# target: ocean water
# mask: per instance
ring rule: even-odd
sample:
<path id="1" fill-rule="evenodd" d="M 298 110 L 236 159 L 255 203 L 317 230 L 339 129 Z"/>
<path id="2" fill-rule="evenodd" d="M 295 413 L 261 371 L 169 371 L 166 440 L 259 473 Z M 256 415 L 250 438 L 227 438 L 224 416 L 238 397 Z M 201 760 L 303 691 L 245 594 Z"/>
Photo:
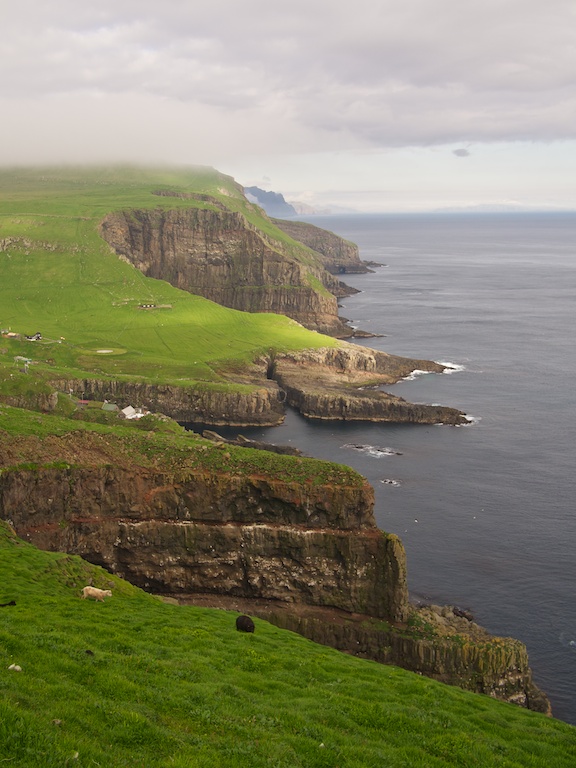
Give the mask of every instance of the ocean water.
<path id="1" fill-rule="evenodd" d="M 342 424 L 310 422 L 291 412 L 281 428 L 242 430 L 249 437 L 298 446 L 308 454 L 349 464 L 366 476 L 376 489 L 376 518 L 381 528 L 399 534 L 407 550 L 409 586 L 414 599 L 459 605 L 472 611 L 477 621 L 495 634 L 515 637 L 526 643 L 536 683 L 550 696 L 555 717 L 576 724 L 576 325 L 576 214 L 413 214 L 314 217 L 307 220 L 358 243 L 362 258 L 383 264 L 371 274 L 345 276 L 345 281 L 362 292 L 342 300 L 341 314 L 354 325 L 382 336 L 359 342 L 391 353 L 448 362 L 455 366 L 451 375 L 420 375 L 389 390 L 415 402 L 439 403 L 460 408 L 476 420 L 465 427 L 409 425 Z"/>

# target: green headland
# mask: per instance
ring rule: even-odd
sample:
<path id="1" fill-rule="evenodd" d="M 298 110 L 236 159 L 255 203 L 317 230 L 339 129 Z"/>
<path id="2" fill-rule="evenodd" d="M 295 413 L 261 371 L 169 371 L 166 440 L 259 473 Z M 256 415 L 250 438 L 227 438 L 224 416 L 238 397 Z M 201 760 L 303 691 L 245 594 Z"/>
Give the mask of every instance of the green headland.
<path id="1" fill-rule="evenodd" d="M 258 208 L 249 203 L 231 178 L 210 169 L 200 168 L 182 171 L 145 171 L 138 169 L 52 169 L 0 170 L 0 272 L 2 279 L 0 314 L 0 328 L 22 335 L 20 339 L 3 338 L 2 368 L 16 356 L 32 357 L 35 365 L 27 371 L 36 378 L 103 376 L 151 382 L 173 383 L 182 386 L 202 382 L 232 386 L 220 371 L 228 366 L 243 365 L 271 349 L 290 350 L 336 345 L 336 340 L 309 331 L 282 315 L 248 313 L 232 310 L 158 280 L 146 278 L 140 271 L 117 257 L 99 234 L 99 224 L 107 213 L 120 210 L 143 209 L 214 208 L 214 204 L 198 198 L 206 195 L 232 211 L 241 212 L 247 220 L 279 241 L 290 244 L 293 252 L 307 258 L 306 251 L 273 225 Z M 193 191 L 197 198 L 154 195 L 159 188 L 185 194 Z M 42 343 L 33 345 L 22 338 L 40 331 Z M 4 389 L 11 387 L 4 370 Z"/>
<path id="2" fill-rule="evenodd" d="M 144 582 L 156 567 L 177 585 L 180 565 L 171 554 L 177 548 L 200 573 L 204 592 L 224 575 L 239 596 L 273 595 L 280 603 L 286 573 L 306 609 L 371 605 L 374 591 L 394 599 L 395 617 L 382 601 L 371 638 L 385 637 L 395 621 L 396 638 L 432 668 L 436 654 L 451 662 L 449 646 L 460 643 L 459 660 L 474 658 L 474 637 L 443 637 L 407 623 L 406 578 L 401 541 L 375 528 L 372 490 L 360 475 L 340 465 L 215 442 L 187 432 L 160 411 L 128 424 L 101 406 L 108 390 L 125 399 L 162 392 L 167 405 L 178 397 L 205 399 L 217 424 L 242 403 L 254 419 L 262 403 L 277 401 L 278 383 L 266 380 L 275 368 L 297 400 L 304 362 L 309 380 L 323 375 L 309 410 L 321 418 L 353 411 L 357 390 L 405 375 L 414 362 L 399 358 L 380 359 L 279 314 L 240 312 L 148 276 L 117 254 L 102 236 L 101 223 L 109 214 L 152 211 L 163 225 L 162 211 L 204 211 L 237 218 L 265 244 L 272 262 L 284 258 L 322 305 L 329 284 L 316 254 L 284 233 L 244 196 L 233 179 L 211 169 L 33 168 L 0 170 L 0 518 L 0 716 L 0 763 L 23 768 L 66 766 L 218 768 L 349 768 L 475 766 L 510 768 L 568 768 L 576 764 L 576 729 L 542 714 L 443 684 L 402 669 L 343 654 L 257 618 L 254 635 L 235 631 L 236 612 L 168 603 L 76 555 L 38 549 L 60 541 L 121 573 L 124 564 Z M 530 676 L 521 643 L 503 641 L 499 668 L 464 670 L 468 687 L 500 682 L 512 701 Z M 405 414 L 410 405 L 392 400 L 392 410 L 404 418 L 445 420 L 449 412 Z M 86 584 L 113 591 L 103 604 L 79 598 Z M 149 562 L 140 573 L 138 533 L 147 529 Z M 347 364 L 353 372 L 343 397 L 332 380 L 343 380 Z M 383 407 L 371 391 L 370 414 L 377 420 Z M 236 569 L 235 541 L 247 545 Z M 115 549 L 120 533 L 125 536 L 119 558 Z M 289 297 L 294 285 L 276 286 Z M 194 544 L 205 549 L 196 562 Z M 365 631 L 363 616 L 353 631 Z"/>

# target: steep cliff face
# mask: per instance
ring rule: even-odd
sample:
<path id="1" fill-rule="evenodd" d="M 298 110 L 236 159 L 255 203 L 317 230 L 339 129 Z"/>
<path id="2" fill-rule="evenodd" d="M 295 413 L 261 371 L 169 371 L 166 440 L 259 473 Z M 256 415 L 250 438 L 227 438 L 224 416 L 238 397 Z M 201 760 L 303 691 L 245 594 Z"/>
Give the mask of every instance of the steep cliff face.
<path id="1" fill-rule="evenodd" d="M 367 484 L 360 488 L 304 487 L 298 484 L 258 477 L 229 477 L 199 472 L 189 477 L 150 471 L 102 467 L 89 469 L 45 469 L 3 472 L 0 480 L 2 518 L 9 519 L 19 535 L 42 548 L 79 554 L 146 589 L 163 592 L 196 592 L 233 595 L 291 603 L 331 606 L 397 621 L 406 619 L 407 603 L 404 551 L 396 537 L 377 530 L 372 513 L 372 490 Z"/>
<path id="2" fill-rule="evenodd" d="M 106 215 L 101 225 L 101 234 L 116 252 L 150 277 L 165 280 L 177 287 L 202 296 L 228 307 L 251 312 L 272 312 L 289 316 L 311 329 L 334 335 L 350 335 L 351 331 L 339 318 L 336 298 L 329 290 L 338 288 L 338 282 L 318 265 L 306 264 L 294 257 L 280 241 L 274 241 L 248 222 L 241 214 L 227 210 L 207 208 L 190 208 L 174 210 L 133 210 Z"/>
<path id="3" fill-rule="evenodd" d="M 273 219 L 274 224 L 292 238 L 304 244 L 319 254 L 322 263 L 326 269 L 333 274 L 358 273 L 365 273 L 370 271 L 367 265 L 360 260 L 358 246 L 353 243 L 342 238 L 331 232 L 308 223 L 278 219 Z"/>
<path id="4" fill-rule="evenodd" d="M 3 394 L 1 398 L 2 402 L 13 407 L 20 408 L 33 408 L 45 412 L 50 412 L 55 409 L 58 401 L 58 395 L 56 391 L 38 391 L 38 388 L 31 388 L 24 392 L 13 395 L 7 394 Z"/>
<path id="5" fill-rule="evenodd" d="M 242 426 L 274 426 L 281 423 L 285 416 L 285 394 L 281 393 L 276 383 L 268 380 L 263 376 L 253 388 L 246 386 L 237 389 L 223 385 L 219 388 L 200 385 L 192 387 L 179 387 L 161 384 L 150 384 L 113 380 L 87 379 L 54 379 L 51 384 L 60 391 L 82 393 L 90 400 L 112 400 L 122 407 L 141 405 L 156 413 L 162 413 L 179 421 L 200 422 L 213 425 Z"/>
<path id="6" fill-rule="evenodd" d="M 345 467 L 288 456 L 276 455 L 189 438 L 173 446 L 167 439 L 151 434 L 111 435 L 80 430 L 41 438 L 28 435 L 13 438 L 0 431 L 0 514 L 20 536 L 42 548 L 78 554 L 146 589 L 200 604 L 247 610 L 319 642 L 378 661 L 396 664 L 428 676 L 546 712 L 547 699 L 533 684 L 524 645 L 514 640 L 495 638 L 463 619 L 446 620 L 408 605 L 405 552 L 397 536 L 377 530 L 373 514 L 373 490 L 360 476 Z"/>
<path id="7" fill-rule="evenodd" d="M 338 347 L 279 354 L 255 362 L 250 375 L 245 378 L 253 384 L 222 386 L 218 388 L 200 384 L 193 387 L 179 387 L 168 385 L 96 379 L 70 380 L 58 379 L 51 382 L 58 391 L 82 392 L 89 400 L 113 400 L 123 407 L 127 405 L 142 405 L 154 412 L 160 412 L 180 421 L 232 426 L 277 425 L 283 421 L 287 404 L 309 418 L 332 420 L 349 420 L 431 424 L 435 423 L 454 424 L 466 423 L 466 416 L 459 410 L 443 406 L 411 403 L 381 390 L 379 386 L 394 383 L 416 369 L 439 373 L 444 370 L 443 366 L 432 361 L 403 358 L 344 342 Z"/>

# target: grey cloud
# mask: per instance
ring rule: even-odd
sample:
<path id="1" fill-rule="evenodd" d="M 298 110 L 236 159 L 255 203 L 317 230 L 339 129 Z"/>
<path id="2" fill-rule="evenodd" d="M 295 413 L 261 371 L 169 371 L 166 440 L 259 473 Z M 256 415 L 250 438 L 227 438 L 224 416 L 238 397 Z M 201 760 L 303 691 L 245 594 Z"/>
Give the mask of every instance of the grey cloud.
<path id="1" fill-rule="evenodd" d="M 9 108 L 36 101 L 50 111 L 54 98 L 66 102 L 61 114 L 74 110 L 74 104 L 89 98 L 99 99 L 104 112 L 113 106 L 120 121 L 126 117 L 121 104 L 156 101 L 157 108 L 192 123 L 205 120 L 205 132 L 196 124 L 191 134 L 205 146 L 214 130 L 226 127 L 230 150 L 271 145 L 272 135 L 286 151 L 459 143 L 470 141 L 549 140 L 573 138 L 576 134 L 576 46 L 572 43 L 576 14 L 572 0 L 551 0 L 545 6 L 534 0 L 470 0 L 464 4 L 446 0 L 381 0 L 358 0 L 351 6 L 348 0 L 293 1 L 284 5 L 258 0 L 215 0 L 200 5 L 178 0 L 160 5 L 154 0 L 104 0 L 88 5 L 69 0 L 40 4 L 33 0 L 22 0 L 4 13 L 0 57 L 1 79 L 0 96 Z"/>
<path id="2" fill-rule="evenodd" d="M 458 148 L 452 152 L 455 156 L 460 157 L 467 157 L 471 154 L 469 150 L 465 148 Z"/>

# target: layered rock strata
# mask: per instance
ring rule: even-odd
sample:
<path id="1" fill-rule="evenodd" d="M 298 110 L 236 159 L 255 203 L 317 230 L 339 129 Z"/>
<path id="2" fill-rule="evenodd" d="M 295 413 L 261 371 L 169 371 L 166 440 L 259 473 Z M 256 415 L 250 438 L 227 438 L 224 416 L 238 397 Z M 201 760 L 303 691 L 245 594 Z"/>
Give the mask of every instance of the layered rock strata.
<path id="1" fill-rule="evenodd" d="M 168 460 L 158 449 L 153 433 L 135 440 L 79 431 L 59 437 L 8 439 L 0 433 L 0 513 L 21 536 L 39 547 L 76 553 L 150 591 L 177 597 L 185 601 L 246 610 L 319 642 L 381 662 L 398 664 L 413 671 L 541 711 L 548 711 L 547 699 L 533 684 L 524 645 L 515 640 L 492 637 L 461 617 L 457 626 L 411 607 L 407 599 L 405 551 L 397 537 L 376 529 L 371 486 L 350 470 L 321 462 L 311 463 L 312 473 L 305 473 L 308 460 L 195 440 L 188 449 L 180 447 Z M 136 465 L 136 444 L 144 445 L 149 466 Z M 32 458 L 37 462 L 33 468 L 25 463 Z M 227 466 L 226 471 L 208 467 Z"/>
<path id="2" fill-rule="evenodd" d="M 0 477 L 1 517 L 10 521 L 19 535 L 41 548 L 78 554 L 145 589 L 158 592 L 195 592 L 233 595 L 291 603 L 332 606 L 397 621 L 406 620 L 407 602 L 404 549 L 396 536 L 378 531 L 372 513 L 372 490 L 366 483 L 359 487 L 309 487 L 264 477 L 237 477 L 199 472 L 187 477 L 160 472 L 103 467 L 89 469 L 40 469 L 33 471 L 5 471 Z"/>
<path id="3" fill-rule="evenodd" d="M 110 379 L 54 379 L 51 384 L 61 392 L 73 392 L 90 400 L 110 400 L 122 407 L 130 405 L 143 406 L 155 413 L 162 413 L 178 421 L 199 422 L 216 426 L 276 426 L 285 419 L 285 394 L 281 392 L 277 384 L 262 376 L 255 385 L 236 388 L 224 384 L 219 387 L 201 385 L 180 387 L 166 384 L 151 384 Z"/>
<path id="4" fill-rule="evenodd" d="M 345 420 L 405 423 L 441 423 L 453 425 L 466 423 L 466 416 L 460 411 L 450 407 L 422 404 L 414 404 L 381 390 L 382 385 L 394 383 L 416 369 L 439 373 L 444 370 L 443 365 L 430 361 L 402 358 L 350 344 L 343 343 L 337 348 L 326 348 L 279 356 L 274 366 L 273 376 L 286 394 L 287 403 L 309 418 L 332 420 Z"/>
<path id="5" fill-rule="evenodd" d="M 333 335 L 349 336 L 354 332 L 339 319 L 336 294 L 341 295 L 340 283 L 319 264 L 314 264 L 314 255 L 309 251 L 296 256 L 299 246 L 294 242 L 292 250 L 285 244 L 268 236 L 247 221 L 242 214 L 228 210 L 214 204 L 210 207 L 169 210 L 133 210 L 108 214 L 101 224 L 101 234 L 117 254 L 151 277 L 164 280 L 179 288 L 203 296 L 227 307 L 252 312 L 269 312 L 287 315 L 309 328 Z"/>
<path id="6" fill-rule="evenodd" d="M 400 357 L 340 341 L 339 346 L 272 355 L 258 360 L 242 380 L 229 385 L 212 385 L 178 386 L 102 379 L 54 379 L 51 384 L 59 391 L 78 393 L 91 400 L 112 400 L 120 405 L 144 406 L 152 412 L 161 413 L 180 421 L 202 423 L 217 426 L 275 426 L 284 420 L 286 406 L 291 406 L 308 418 L 391 422 L 460 424 L 466 422 L 465 414 L 454 408 L 412 403 L 382 391 L 380 386 L 394 383 L 416 369 L 439 373 L 445 369 L 440 363 Z"/>
<path id="7" fill-rule="evenodd" d="M 324 268 L 333 274 L 340 274 L 365 273 L 370 271 L 368 265 L 360 259 L 359 250 L 357 245 L 340 237 L 329 231 L 308 223 L 274 218 L 273 221 L 276 226 L 290 236 L 318 253 Z"/>

